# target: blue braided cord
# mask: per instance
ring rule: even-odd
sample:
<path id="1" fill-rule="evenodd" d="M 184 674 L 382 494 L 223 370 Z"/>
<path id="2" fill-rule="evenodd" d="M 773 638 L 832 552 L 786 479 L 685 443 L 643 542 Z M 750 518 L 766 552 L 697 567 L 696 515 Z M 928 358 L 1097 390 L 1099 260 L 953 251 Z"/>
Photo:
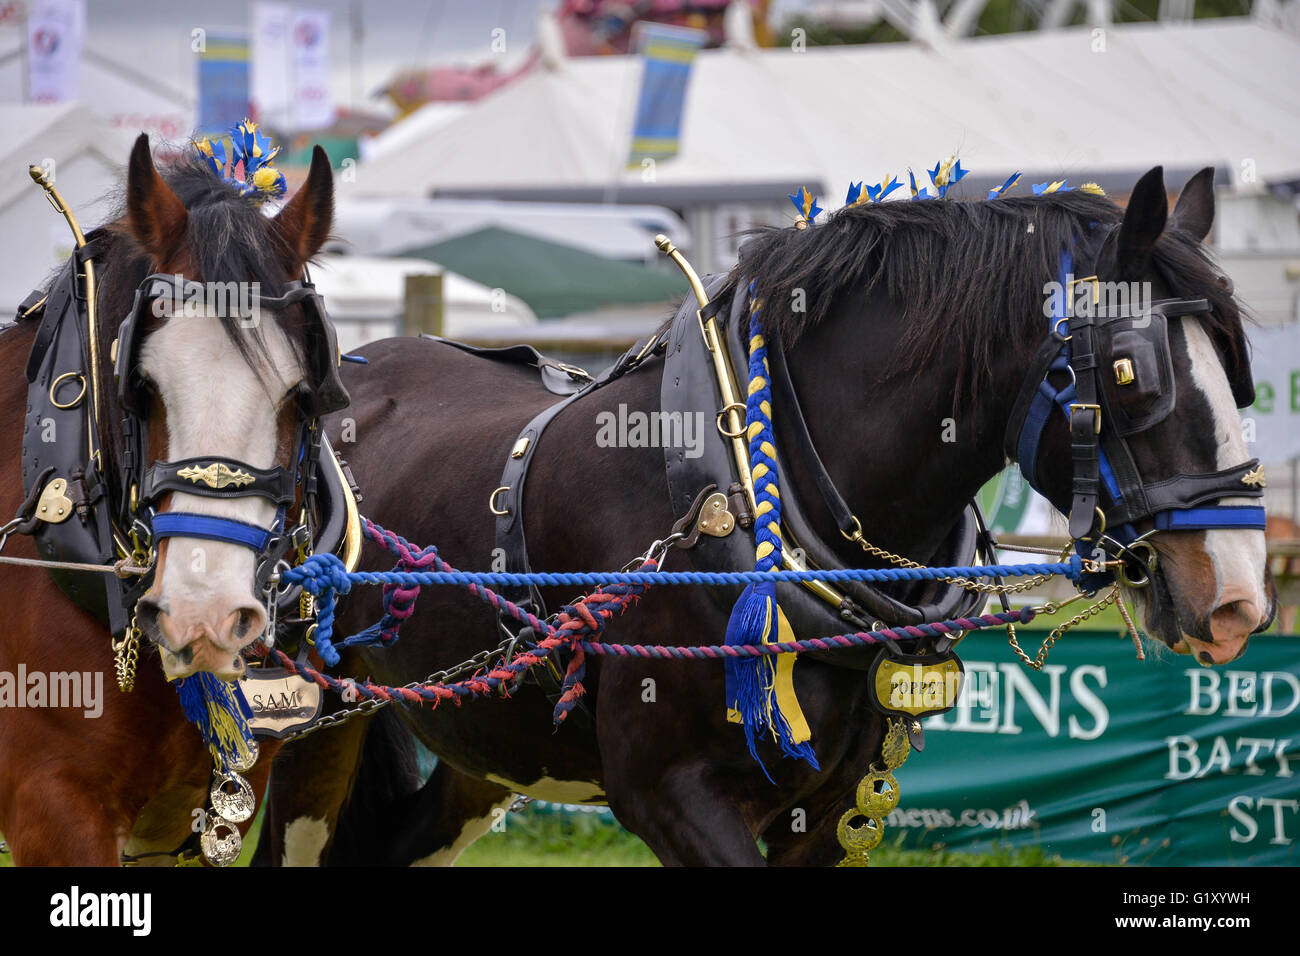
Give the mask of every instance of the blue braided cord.
<path id="1" fill-rule="evenodd" d="M 794 570 L 711 572 L 686 571 L 551 572 L 512 573 L 508 572 L 429 571 L 415 572 L 348 572 L 335 555 L 319 554 L 310 556 L 303 564 L 281 572 L 281 582 L 287 584 L 302 584 L 310 593 L 318 595 L 332 588 L 345 592 L 353 584 L 393 584 L 405 587 L 451 584 L 460 585 L 475 584 L 491 588 L 528 586 L 596 586 L 615 581 L 627 584 L 654 585 L 742 585 L 765 582 L 838 581 L 874 581 L 934 580 L 947 577 L 988 578 L 1041 575 L 1063 576 L 1076 581 L 1083 573 L 1081 557 L 1074 555 L 1064 562 L 912 568 Z M 328 565 L 329 571 L 318 570 Z"/>
<path id="2" fill-rule="evenodd" d="M 761 336 L 760 318 L 764 302 L 756 298 L 758 280 L 752 280 L 749 287 L 750 339 L 749 379 L 750 389 L 746 404 L 746 428 L 756 507 L 754 527 L 756 543 L 756 571 L 765 572 L 781 567 L 782 541 L 780 533 L 781 508 L 778 465 L 770 451 L 775 445 L 770 414 L 772 399 L 766 345 Z M 764 544 L 771 548 L 764 553 Z"/>

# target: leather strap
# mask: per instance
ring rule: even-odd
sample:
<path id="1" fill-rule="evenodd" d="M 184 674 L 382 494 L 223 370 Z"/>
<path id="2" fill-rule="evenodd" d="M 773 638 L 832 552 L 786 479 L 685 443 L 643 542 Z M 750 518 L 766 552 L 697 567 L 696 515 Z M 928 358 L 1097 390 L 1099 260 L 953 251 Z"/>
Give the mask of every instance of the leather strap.
<path id="1" fill-rule="evenodd" d="M 211 540 L 239 545 L 260 552 L 265 551 L 275 533 L 260 527 L 231 519 L 208 515 L 168 511 L 155 514 L 151 523 L 154 540 L 159 540 L 175 536 Z"/>
<path id="2" fill-rule="evenodd" d="M 293 474 L 279 466 L 268 469 L 260 469 L 235 460 L 216 457 L 196 457 L 170 462 L 155 462 L 145 475 L 139 494 L 140 503 L 154 503 L 163 493 L 180 492 L 207 497 L 222 498 L 260 496 L 277 505 L 286 506 L 292 503 L 297 495 Z M 214 466 L 224 466 L 224 471 L 211 479 L 216 482 L 227 481 L 226 485 L 215 487 L 203 480 Z M 180 476 L 181 471 L 191 471 L 191 477 Z"/>
<path id="3" fill-rule="evenodd" d="M 502 472 L 500 486 L 505 490 L 491 502 L 496 508 L 505 512 L 496 518 L 496 545 L 504 552 L 506 572 L 527 574 L 531 569 L 528 557 L 523 509 L 524 491 L 528 471 L 545 429 L 564 409 L 581 398 L 616 380 L 631 369 L 641 365 L 636 360 L 643 350 L 641 343 L 637 343 L 580 390 L 543 410 L 533 417 L 518 435 Z M 537 587 L 501 587 L 500 593 L 515 604 L 525 608 L 538 617 L 545 617 L 545 606 Z M 513 633 L 519 622 L 501 615 L 501 624 Z"/>
<path id="4" fill-rule="evenodd" d="M 1095 326 L 1087 317 L 1070 322 L 1070 366 L 1075 374 L 1077 401 L 1069 406 L 1069 423 L 1073 466 L 1072 501 L 1069 517 L 1069 532 L 1074 540 L 1090 537 L 1098 525 L 1097 508 L 1100 489 L 1100 449 L 1099 436 L 1102 423 L 1095 374 L 1097 359 L 1094 347 Z"/>
<path id="5" fill-rule="evenodd" d="M 553 394 L 568 396 L 580 391 L 592 381 L 591 377 L 575 367 L 557 361 L 546 356 L 531 345 L 521 344 L 503 347 L 484 347 L 456 341 L 425 333 L 419 337 L 448 345 L 475 356 L 536 368 L 539 372 L 543 386 Z"/>

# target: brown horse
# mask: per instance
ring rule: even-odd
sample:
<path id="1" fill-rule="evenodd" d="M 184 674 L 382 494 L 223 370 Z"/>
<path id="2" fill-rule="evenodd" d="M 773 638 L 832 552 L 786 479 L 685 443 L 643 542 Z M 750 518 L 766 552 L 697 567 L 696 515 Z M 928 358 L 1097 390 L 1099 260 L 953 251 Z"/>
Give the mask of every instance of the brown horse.
<path id="1" fill-rule="evenodd" d="M 1062 285 L 1062 251 L 1073 249 L 1079 273 L 1103 282 L 1148 284 L 1144 300 L 1173 302 L 1152 326 L 1132 316 L 1095 334 L 1105 360 L 1087 354 L 1076 378 L 1097 375 L 1096 392 L 1070 412 L 1053 406 L 1027 470 L 1055 507 L 1083 521 L 1073 536 L 1098 538 L 1096 513 L 1147 537 L 1160 561 L 1142 588 L 1130 587 L 1148 634 L 1207 665 L 1233 661 L 1271 620 L 1275 598 L 1259 527 L 1224 526 L 1241 514 L 1259 523 L 1237 410 L 1252 393 L 1238 304 L 1202 246 L 1213 219 L 1212 169 L 1193 177 L 1170 213 L 1159 167 L 1138 181 L 1126 210 L 1084 191 L 978 202 L 936 201 L 853 206 L 812 228 L 766 231 L 742 248 L 740 267 L 713 297 L 728 305 L 753 277 L 765 302 L 763 329 L 783 350 L 824 475 L 800 449 L 789 401 L 772 407 L 785 508 L 802 501 L 809 537 L 823 542 L 822 566 L 862 567 L 864 559 L 820 487 L 830 480 L 872 543 L 917 561 L 932 564 L 970 500 L 1018 448 L 1008 423 L 1046 376 L 1057 390 L 1076 380 L 1075 368 L 1049 369 L 1047 290 Z M 401 710 L 412 731 L 440 758 L 439 770 L 421 792 L 406 764 L 386 768 L 381 754 L 366 753 L 361 719 L 286 746 L 273 774 L 266 862 L 451 862 L 519 792 L 552 801 L 604 803 L 666 863 L 736 865 L 772 864 L 827 864 L 839 858 L 835 826 L 880 747 L 885 723 L 861 670 L 801 655 L 793 675 L 821 768 L 784 758 L 771 740 L 758 748 L 775 786 L 749 756 L 741 731 L 725 720 L 723 668 L 717 663 L 588 656 L 585 683 L 591 722 L 568 721 L 554 733 L 551 701 L 539 684 L 523 683 L 509 699 Z M 422 544 L 437 544 L 456 567 L 487 570 L 497 543 L 488 504 L 521 427 L 552 401 L 527 368 L 486 361 L 434 341 L 389 340 L 366 347 L 369 363 L 348 375 L 356 442 L 348 455 L 374 521 Z M 612 382 L 563 411 L 538 443 L 524 497 L 533 567 L 553 571 L 618 568 L 668 531 L 681 511 L 665 479 L 665 450 L 647 444 L 598 442 L 601 417 L 615 409 L 660 410 L 662 397 L 690 368 L 653 362 Z M 396 645 L 364 649 L 341 669 L 398 685 L 462 661 L 498 640 L 491 612 L 456 588 L 429 588 Z M 736 591 L 660 587 L 613 625 L 610 639 L 629 644 L 718 643 Z M 1073 470 L 1089 456 L 1094 429 L 1115 462 L 1121 437 L 1133 462 L 1124 499 L 1099 497 L 1097 480 Z M 332 856 L 330 837 L 359 765 L 391 794 L 386 800 L 358 790 L 347 820 L 348 845 Z M 1230 510 L 1195 529 L 1159 529 L 1154 512 L 1215 501 Z M 349 635 L 380 617 L 379 590 L 357 587 L 337 631 Z M 725 569 L 696 549 L 671 557 L 669 566 L 713 570 L 744 568 L 745 547 Z M 795 629 L 802 638 L 837 633 L 847 628 L 830 612 Z M 689 309 L 668 350 L 700 333 Z M 392 558 L 372 548 L 365 569 L 385 570 Z M 726 334 L 732 343 L 746 341 L 735 310 Z M 1086 324 L 1080 322 L 1072 354 L 1084 355 Z M 1127 546 L 1107 537 L 1113 553 L 1132 558 Z M 552 608 L 573 596 L 552 590 Z M 713 423 L 717 404 L 698 408 Z"/>
<path id="2" fill-rule="evenodd" d="M 0 602 L 6 617 L 0 636 L 0 673 L 92 673 L 104 688 L 98 714 L 85 708 L 31 707 L 0 710 L 0 827 L 18 865 L 117 865 L 123 854 L 165 864 L 191 835 L 197 811 L 206 806 L 212 760 L 166 679 L 206 670 L 229 676 L 243 669 L 240 650 L 260 635 L 267 619 L 261 596 L 252 591 L 254 553 L 229 543 L 177 534 L 160 542 L 139 617 L 147 645 L 132 694 L 116 690 L 109 630 L 97 617 L 73 604 L 43 570 L 0 565 Z M 99 377 L 112 383 L 111 353 L 138 286 L 150 273 L 177 274 L 199 283 L 257 283 L 267 293 L 303 275 L 304 263 L 318 251 L 331 228 L 333 184 L 327 158 L 317 146 L 307 182 L 274 218 L 194 159 L 181 160 L 159 173 L 143 134 L 131 152 L 122 215 L 91 233 L 98 275 Z M 309 392 L 318 384 L 308 370 L 306 328 L 295 305 L 247 329 L 220 312 L 185 317 L 178 308 L 151 311 L 145 329 L 137 331 L 138 363 L 129 370 L 147 389 L 143 419 L 149 426 L 148 463 L 201 455 L 246 462 L 259 469 L 290 465 L 297 390 Z M 0 333 L 0 459 L 0 514 L 17 513 L 24 496 L 20 466 L 28 386 L 23 372 L 39 323 L 24 318 Z M 248 498 L 203 498 L 173 490 L 157 498 L 157 513 L 188 511 L 265 526 L 274 511 L 267 502 Z M 111 387 L 102 389 L 99 437 L 112 502 L 124 491 L 122 409 Z M 256 794 L 263 794 L 274 744 L 247 776 Z M 5 550 L 8 555 L 38 557 L 30 539 L 12 535 Z"/>

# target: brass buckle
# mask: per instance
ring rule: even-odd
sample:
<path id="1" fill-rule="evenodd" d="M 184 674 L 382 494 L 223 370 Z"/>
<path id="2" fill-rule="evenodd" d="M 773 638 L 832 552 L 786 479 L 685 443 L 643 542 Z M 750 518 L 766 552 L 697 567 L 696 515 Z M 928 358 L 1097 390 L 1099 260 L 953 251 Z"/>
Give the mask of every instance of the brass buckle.
<path id="1" fill-rule="evenodd" d="M 1074 278 L 1067 284 L 1067 288 L 1072 290 L 1074 286 L 1083 283 L 1091 283 L 1093 291 L 1093 307 L 1100 305 L 1100 284 L 1098 275 L 1090 275 L 1092 276 Z"/>
<path id="2" fill-rule="evenodd" d="M 1095 417 L 1095 430 L 1096 434 L 1100 434 L 1102 428 L 1101 413 L 1101 408 L 1099 404 L 1079 403 L 1071 403 L 1069 406 L 1071 427 L 1074 413 L 1076 409 L 1083 410 L 1093 410 Z"/>

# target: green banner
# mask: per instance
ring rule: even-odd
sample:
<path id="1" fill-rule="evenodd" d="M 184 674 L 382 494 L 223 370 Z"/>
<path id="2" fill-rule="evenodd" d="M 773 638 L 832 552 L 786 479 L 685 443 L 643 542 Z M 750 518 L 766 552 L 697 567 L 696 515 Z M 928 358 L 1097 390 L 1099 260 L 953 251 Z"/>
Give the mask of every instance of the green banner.
<path id="1" fill-rule="evenodd" d="M 1297 865 L 1300 855 L 1300 638 L 1268 635 L 1254 637 L 1246 655 L 1226 668 L 1202 668 L 1189 658 L 1148 650 L 1149 660 L 1137 662 L 1131 641 L 1107 632 L 1073 632 L 1056 644 L 1042 673 L 1034 673 L 1014 659 L 1001 632 L 973 633 L 958 646 L 968 676 L 956 709 L 924 720 L 926 746 L 897 771 L 903 801 L 887 820 L 886 839 L 905 833 L 904 846 L 980 850 L 995 842 L 1017 846 L 1036 844 L 1066 859 L 1148 865 Z M 1020 630 L 1021 645 L 1035 649 L 1047 632 Z"/>

